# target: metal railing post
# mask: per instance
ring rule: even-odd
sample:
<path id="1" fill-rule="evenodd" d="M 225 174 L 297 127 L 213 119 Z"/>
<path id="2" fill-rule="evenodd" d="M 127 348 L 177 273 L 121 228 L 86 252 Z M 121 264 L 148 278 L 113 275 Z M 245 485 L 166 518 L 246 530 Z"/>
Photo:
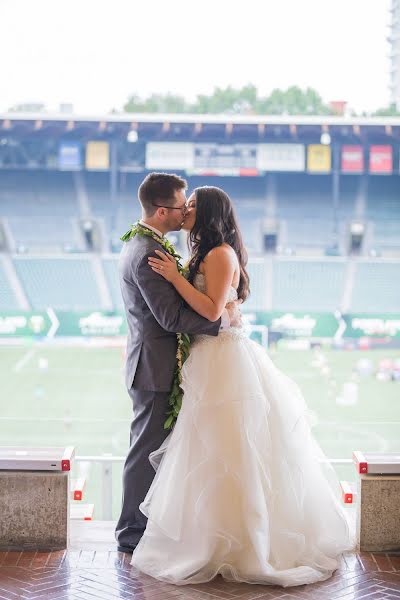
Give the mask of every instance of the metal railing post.
<path id="1" fill-rule="evenodd" d="M 112 460 L 108 460 L 104 460 L 101 465 L 102 475 L 102 520 L 112 520 L 112 502 L 113 498 L 112 473 Z M 108 454 L 103 454 L 104 458 L 110 457 L 112 459 L 112 455 Z"/>

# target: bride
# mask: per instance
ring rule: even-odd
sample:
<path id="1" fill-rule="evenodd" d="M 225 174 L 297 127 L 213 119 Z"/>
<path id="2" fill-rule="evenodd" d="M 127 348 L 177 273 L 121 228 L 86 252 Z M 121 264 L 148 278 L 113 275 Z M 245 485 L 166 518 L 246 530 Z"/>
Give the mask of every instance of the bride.
<path id="1" fill-rule="evenodd" d="M 132 564 L 139 570 L 161 580 L 180 585 L 211 581 L 218 573 L 230 581 L 289 586 L 311 583 L 328 579 L 338 566 L 340 554 L 355 547 L 354 532 L 339 499 L 339 483 L 333 470 L 311 432 L 313 417 L 297 385 L 275 367 L 265 350 L 247 337 L 242 329 L 233 328 L 222 332 L 216 337 L 201 335 L 195 337 L 182 371 L 183 404 L 175 427 L 162 446 L 149 457 L 157 472 L 151 487 L 140 509 L 148 518 L 147 528 L 132 556 Z M 215 187 L 200 187 L 191 195 L 183 229 L 190 231 L 191 253 L 189 280 L 178 273 L 174 259 L 157 250 L 158 258 L 149 258 L 150 267 L 173 284 L 177 291 L 196 312 L 213 322 L 219 318 L 227 302 L 237 299 L 245 301 L 249 293 L 249 280 L 245 267 L 247 260 L 231 202 L 226 193 Z"/>

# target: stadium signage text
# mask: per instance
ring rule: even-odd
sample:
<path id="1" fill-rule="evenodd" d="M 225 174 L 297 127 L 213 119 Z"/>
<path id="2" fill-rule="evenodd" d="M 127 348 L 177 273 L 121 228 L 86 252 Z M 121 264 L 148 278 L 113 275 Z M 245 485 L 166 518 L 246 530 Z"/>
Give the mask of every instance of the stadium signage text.
<path id="1" fill-rule="evenodd" d="M 145 168 L 149 170 L 181 170 L 190 175 L 260 175 L 266 172 L 303 172 L 324 174 L 332 172 L 332 150 L 330 145 L 291 143 L 262 143 L 242 144 L 175 142 L 148 142 L 146 146 Z M 389 145 L 370 145 L 369 150 L 369 172 L 376 174 L 389 174 L 393 172 L 393 148 Z M 365 171 L 364 148 L 360 145 L 341 145 L 340 165 L 342 173 L 361 173 Z"/>
<path id="2" fill-rule="evenodd" d="M 289 335 L 311 337 L 313 330 L 316 326 L 317 320 L 309 315 L 297 316 L 291 313 L 287 313 L 279 317 L 273 318 L 271 321 L 271 328 L 276 331 L 280 331 Z"/>
<path id="3" fill-rule="evenodd" d="M 393 337 L 400 335 L 400 319 L 389 319 L 369 317 L 370 318 L 360 317 L 351 318 L 351 326 L 353 330 L 361 330 L 365 336 L 386 335 Z"/>
<path id="4" fill-rule="evenodd" d="M 84 312 L 55 311 L 49 307 L 46 311 L 41 312 L 5 311 L 0 315 L 0 338 L 15 337 L 79 337 L 83 336 L 94 337 L 113 337 L 127 334 L 126 318 L 123 312 L 88 311 Z M 244 311 L 247 321 L 253 325 L 262 325 L 271 330 L 293 338 L 334 338 L 341 324 L 333 313 L 309 313 L 282 311 Z M 400 338 L 400 314 L 388 314 L 379 315 L 361 314 L 345 314 L 340 317 L 343 322 L 341 337 L 346 338 L 359 338 L 369 336 L 385 336 L 393 338 Z"/>
<path id="5" fill-rule="evenodd" d="M 83 317 L 79 319 L 79 327 L 82 335 L 119 335 L 122 331 L 123 319 L 122 315 L 113 315 L 111 316 L 103 314 L 100 312 L 92 312 L 89 316 Z"/>

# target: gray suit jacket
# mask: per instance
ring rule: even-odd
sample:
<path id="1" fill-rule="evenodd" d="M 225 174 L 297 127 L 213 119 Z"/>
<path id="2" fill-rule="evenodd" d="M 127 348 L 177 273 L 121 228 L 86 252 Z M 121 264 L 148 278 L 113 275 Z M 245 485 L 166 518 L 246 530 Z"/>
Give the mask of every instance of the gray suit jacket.
<path id="1" fill-rule="evenodd" d="M 136 235 L 133 239 L 125 242 L 120 254 L 119 265 L 120 286 L 125 308 L 128 328 L 127 351 L 125 374 L 125 382 L 128 389 L 134 385 L 138 390 L 159 391 L 170 391 L 176 362 L 176 352 L 177 348 L 176 333 L 218 335 L 221 321 L 211 322 L 202 317 L 188 307 L 172 285 L 161 276 L 153 271 L 148 264 L 148 256 L 156 257 L 153 250 L 160 249 L 160 245 L 152 237 Z"/>

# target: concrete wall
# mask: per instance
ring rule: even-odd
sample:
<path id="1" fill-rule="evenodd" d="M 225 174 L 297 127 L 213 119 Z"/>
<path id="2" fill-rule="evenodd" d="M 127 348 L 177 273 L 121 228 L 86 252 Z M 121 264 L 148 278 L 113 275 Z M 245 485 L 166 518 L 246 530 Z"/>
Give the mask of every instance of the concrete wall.
<path id="1" fill-rule="evenodd" d="M 69 472 L 19 471 L 5 471 L 0 471 L 0 549 L 63 549 L 67 547 L 69 534 Z"/>

